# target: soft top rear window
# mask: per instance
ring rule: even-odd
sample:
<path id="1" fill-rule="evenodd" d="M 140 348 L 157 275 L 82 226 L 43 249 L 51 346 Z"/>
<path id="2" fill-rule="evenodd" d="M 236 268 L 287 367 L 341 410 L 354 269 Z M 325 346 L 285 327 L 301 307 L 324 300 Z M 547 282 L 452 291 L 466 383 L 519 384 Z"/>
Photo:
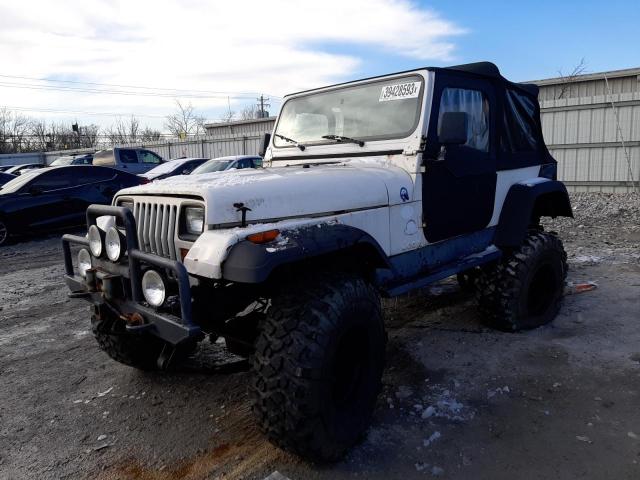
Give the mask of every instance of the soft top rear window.
<path id="1" fill-rule="evenodd" d="M 536 111 L 536 102 L 524 94 L 512 89 L 505 90 L 503 125 L 501 139 L 501 149 L 506 152 L 514 153 L 519 152 L 529 152 L 538 150 L 538 142 L 539 128 Z"/>

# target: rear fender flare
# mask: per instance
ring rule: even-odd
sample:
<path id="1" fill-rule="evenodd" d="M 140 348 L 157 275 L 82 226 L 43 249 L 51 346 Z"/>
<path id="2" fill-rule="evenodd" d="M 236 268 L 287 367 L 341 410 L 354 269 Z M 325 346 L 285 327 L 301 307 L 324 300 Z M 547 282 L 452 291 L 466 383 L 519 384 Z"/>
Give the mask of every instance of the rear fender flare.
<path id="1" fill-rule="evenodd" d="M 554 218 L 560 216 L 573 217 L 570 201 L 565 185 L 559 181 L 544 179 L 535 179 L 535 181 L 527 181 L 516 184 L 511 187 L 505 199 L 499 219 L 494 243 L 498 246 L 515 247 L 522 243 L 531 225 L 537 223 L 540 217 L 546 216 Z"/>

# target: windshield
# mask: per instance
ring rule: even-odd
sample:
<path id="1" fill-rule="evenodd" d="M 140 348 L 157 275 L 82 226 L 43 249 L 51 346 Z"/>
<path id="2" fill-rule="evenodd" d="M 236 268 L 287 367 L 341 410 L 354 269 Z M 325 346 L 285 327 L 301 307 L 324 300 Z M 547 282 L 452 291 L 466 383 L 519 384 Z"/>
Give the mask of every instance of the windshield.
<path id="1" fill-rule="evenodd" d="M 290 99 L 284 105 L 278 121 L 274 143 L 275 147 L 296 146 L 281 137 L 286 137 L 300 144 L 317 143 L 334 143 L 335 140 L 321 138 L 324 136 L 333 135 L 360 140 L 374 140 L 406 137 L 416 128 L 420 114 L 423 82 L 421 77 L 414 75 L 401 78 L 388 79 Z"/>
<path id="2" fill-rule="evenodd" d="M 21 188 L 32 180 L 45 170 L 27 170 L 21 175 L 3 185 L 0 189 L 0 194 L 15 193 Z"/>
<path id="3" fill-rule="evenodd" d="M 72 163 L 74 159 L 73 157 L 59 157 L 50 164 L 50 166 L 63 166 L 72 164 Z"/>
<path id="4" fill-rule="evenodd" d="M 170 160 L 148 171 L 146 175 L 156 175 L 173 172 L 177 168 L 181 165 L 185 164 L 188 161 L 180 160 Z"/>
<path id="5" fill-rule="evenodd" d="M 232 160 L 209 160 L 203 164 L 192 171 L 191 174 L 194 175 L 205 173 L 221 171 L 225 170 L 232 162 Z"/>

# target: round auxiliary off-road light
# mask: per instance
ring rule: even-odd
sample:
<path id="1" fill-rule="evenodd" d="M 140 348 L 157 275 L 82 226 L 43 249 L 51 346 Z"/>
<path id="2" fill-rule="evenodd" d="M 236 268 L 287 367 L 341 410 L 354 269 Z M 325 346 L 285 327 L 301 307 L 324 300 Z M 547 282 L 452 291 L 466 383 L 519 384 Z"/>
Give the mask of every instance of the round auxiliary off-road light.
<path id="1" fill-rule="evenodd" d="M 92 268 L 91 257 L 89 251 L 85 249 L 81 249 L 78 254 L 77 260 L 78 264 L 78 271 L 82 277 L 86 277 L 86 271 Z"/>
<path id="2" fill-rule="evenodd" d="M 100 230 L 96 225 L 89 226 L 88 232 L 89 248 L 93 256 L 98 257 L 102 255 L 103 248 L 102 237 L 103 236 Z"/>
<path id="3" fill-rule="evenodd" d="M 120 259 L 123 251 L 122 246 L 121 234 L 116 227 L 110 227 L 107 231 L 105 237 L 105 248 L 107 256 L 111 261 L 116 262 Z"/>
<path id="4" fill-rule="evenodd" d="M 156 270 L 149 270 L 143 275 L 142 282 L 142 288 L 143 294 L 147 302 L 152 306 L 157 307 L 161 306 L 164 302 L 166 294 L 166 288 L 162 277 Z"/>

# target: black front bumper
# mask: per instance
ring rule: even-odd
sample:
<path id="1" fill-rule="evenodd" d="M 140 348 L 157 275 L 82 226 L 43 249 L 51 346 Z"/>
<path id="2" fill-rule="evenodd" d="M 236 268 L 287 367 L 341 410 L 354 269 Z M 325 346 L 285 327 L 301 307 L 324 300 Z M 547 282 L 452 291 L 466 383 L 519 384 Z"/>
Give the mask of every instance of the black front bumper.
<path id="1" fill-rule="evenodd" d="M 174 345 L 178 344 L 188 339 L 202 336 L 201 330 L 193 322 L 189 276 L 183 264 L 175 260 L 144 252 L 139 249 L 135 219 L 130 209 L 123 207 L 92 205 L 87 209 L 87 228 L 96 224 L 97 217 L 110 215 L 120 219 L 125 229 L 128 263 L 128 267 L 102 259 L 93 259 L 96 264 L 85 278 L 75 274 L 70 245 L 75 244 L 88 247 L 88 238 L 67 234 L 62 237 L 62 242 L 65 265 L 65 281 L 71 292 L 70 297 L 84 298 L 94 305 L 97 314 L 116 314 L 127 322 L 127 330 L 133 333 L 148 332 Z M 157 311 L 144 305 L 141 284 L 143 268 L 151 266 L 171 273 L 177 282 L 180 316 Z M 121 285 L 122 276 L 127 280 L 126 285 L 130 288 L 113 288 Z"/>

